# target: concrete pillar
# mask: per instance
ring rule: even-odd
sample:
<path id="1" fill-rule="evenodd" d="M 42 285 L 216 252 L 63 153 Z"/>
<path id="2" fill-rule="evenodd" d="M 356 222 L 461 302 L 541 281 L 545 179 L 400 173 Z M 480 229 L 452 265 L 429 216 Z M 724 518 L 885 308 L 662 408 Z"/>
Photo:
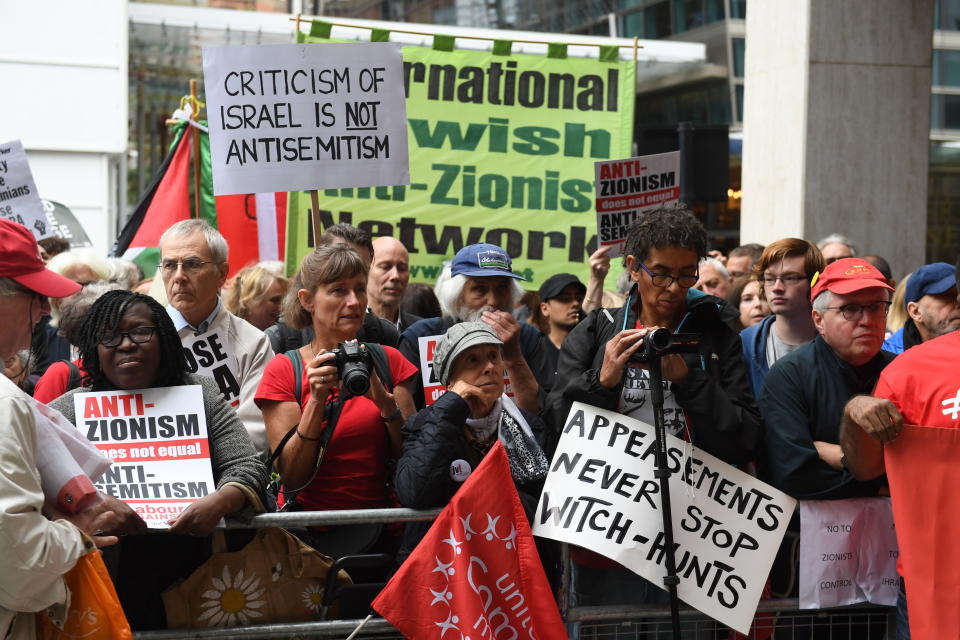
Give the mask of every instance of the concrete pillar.
<path id="1" fill-rule="evenodd" d="M 860 254 L 875 253 L 888 259 L 897 277 L 925 263 L 933 0 L 764 0 L 750 3 L 746 24 L 747 34 L 743 139 L 741 241 L 766 243 L 782 237 L 795 236 L 815 241 L 833 232 L 845 234 L 857 243 Z"/>

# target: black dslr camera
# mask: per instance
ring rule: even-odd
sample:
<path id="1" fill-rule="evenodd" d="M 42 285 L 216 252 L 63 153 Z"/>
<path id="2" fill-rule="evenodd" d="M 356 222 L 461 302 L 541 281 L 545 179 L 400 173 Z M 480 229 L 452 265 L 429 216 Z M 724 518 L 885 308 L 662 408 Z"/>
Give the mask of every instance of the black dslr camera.
<path id="1" fill-rule="evenodd" d="M 670 329 L 660 328 L 646 335 L 641 346 L 634 354 L 631 361 L 648 362 L 654 358 L 674 353 L 697 353 L 702 334 L 692 333 L 671 333 Z"/>
<path id="2" fill-rule="evenodd" d="M 362 396 L 369 390 L 372 365 L 372 358 L 365 346 L 356 341 L 339 343 L 337 348 L 332 351 L 335 355 L 335 362 L 342 387 L 349 396 Z"/>

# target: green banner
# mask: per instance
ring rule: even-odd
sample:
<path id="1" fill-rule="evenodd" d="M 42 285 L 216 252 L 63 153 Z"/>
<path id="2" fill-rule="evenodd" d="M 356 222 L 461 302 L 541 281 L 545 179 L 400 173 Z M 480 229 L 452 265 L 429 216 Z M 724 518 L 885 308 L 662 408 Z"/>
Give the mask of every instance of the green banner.
<path id="1" fill-rule="evenodd" d="M 391 235 L 401 240 L 410 251 L 412 281 L 433 283 L 444 263 L 466 244 L 486 242 L 503 246 L 514 259 L 514 270 L 530 280 L 524 286 L 534 288 L 551 275 L 569 271 L 586 280 L 589 254 L 596 248 L 594 197 L 594 161 L 631 156 L 635 86 L 635 62 L 572 58 L 560 59 L 529 55 L 496 55 L 492 52 L 440 51 L 426 47 L 403 47 L 411 181 L 407 186 L 322 190 L 319 194 L 323 226 L 343 221 L 366 229 L 373 235 Z M 288 270 L 294 271 L 312 243 L 309 191 L 290 193 L 286 254 Z M 330 40 L 299 34 L 302 42 L 326 42 Z"/>

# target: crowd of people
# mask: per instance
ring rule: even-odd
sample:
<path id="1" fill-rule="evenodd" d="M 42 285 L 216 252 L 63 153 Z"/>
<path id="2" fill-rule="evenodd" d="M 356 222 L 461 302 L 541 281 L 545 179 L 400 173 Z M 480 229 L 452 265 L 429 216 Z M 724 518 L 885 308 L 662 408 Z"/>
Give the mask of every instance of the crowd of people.
<path id="1" fill-rule="evenodd" d="M 960 388 L 949 354 L 960 348 L 959 264 L 896 265 L 913 273 L 897 281 L 881 256 L 860 256 L 851 240 L 835 234 L 815 244 L 799 237 L 737 247 L 726 256 L 708 249 L 707 232 L 694 214 L 683 208 L 660 208 L 641 217 L 628 229 L 621 270 L 602 248 L 590 256 L 587 282 L 563 272 L 527 292 L 505 249 L 491 244 L 466 245 L 448 262 L 434 286 L 411 284 L 408 249 L 393 237 L 377 237 L 344 223 L 329 227 L 289 279 L 278 263 L 247 266 L 229 279 L 229 248 L 219 232 L 200 220 L 181 221 L 163 233 L 157 273 L 143 275 L 135 263 L 71 249 L 55 239 L 37 245 L 27 229 L 0 219 L 0 345 L 6 373 L 0 386 L 0 469 L 0 594 L 0 637 L 31 637 L 32 614 L 65 599 L 61 576 L 82 554 L 104 546 L 123 607 L 134 629 L 163 628 L 162 590 L 193 572 L 211 553 L 207 537 L 224 515 L 242 520 L 275 509 L 333 510 L 401 506 L 426 509 L 445 505 L 497 440 L 505 444 L 513 477 L 529 516 L 536 504 L 570 404 L 581 401 L 653 424 L 649 366 L 633 357 L 657 328 L 699 335 L 697 352 L 663 356 L 664 424 L 670 433 L 798 498 L 822 500 L 886 494 L 882 447 L 896 438 L 903 423 L 955 427 L 958 419 L 924 401 L 917 387 Z M 108 495 L 96 509 L 65 515 L 45 501 L 37 464 L 37 402 L 51 405 L 74 423 L 74 393 L 182 386 L 201 386 L 216 490 L 171 520 L 168 534 L 151 533 L 131 507 Z M 575 593 L 578 604 L 663 603 L 664 592 L 616 564 L 585 549 L 575 549 Z M 302 537 L 331 556 L 376 551 L 406 557 L 426 530 L 421 522 L 405 526 L 360 525 L 309 529 Z M 770 587 L 776 595 L 795 595 L 797 586 L 775 570 Z M 431 363 L 424 363 L 423 339 L 435 337 Z M 369 374 L 354 376 L 351 363 L 365 362 Z M 541 545 L 549 575 L 556 559 Z M 443 396 L 426 397 L 437 384 L 447 388 Z M 204 357 L 212 343 L 223 358 Z M 786 566 L 796 563 L 785 543 Z"/>

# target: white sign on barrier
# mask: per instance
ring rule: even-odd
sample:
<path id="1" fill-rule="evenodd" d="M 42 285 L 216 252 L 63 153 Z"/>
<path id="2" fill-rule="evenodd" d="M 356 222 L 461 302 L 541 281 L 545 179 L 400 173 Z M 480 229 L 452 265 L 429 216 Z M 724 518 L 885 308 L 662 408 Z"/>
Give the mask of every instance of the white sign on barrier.
<path id="1" fill-rule="evenodd" d="M 130 391 L 112 391 L 80 393 L 73 396 L 78 429 L 113 463 L 95 485 L 100 490 L 129 504 L 151 528 L 166 529 L 169 521 L 175 518 L 192 503 L 216 490 L 212 472 L 208 435 L 201 387 L 197 384 Z"/>
<path id="2" fill-rule="evenodd" d="M 258 193 L 344 187 L 365 187 L 409 184 L 407 129 L 401 48 L 397 43 L 345 43 L 207 47 L 203 49 L 203 64 L 215 195 Z"/>
<path id="3" fill-rule="evenodd" d="M 620 414 L 575 402 L 569 413 L 540 500 L 533 525 L 533 534 L 582 546 L 613 559 L 662 588 L 665 571 L 665 545 L 660 504 L 659 481 L 655 476 L 655 437 L 653 427 Z M 743 634 L 748 632 L 773 561 L 796 503 L 795 499 L 668 434 L 667 447 L 677 574 L 680 579 L 678 594 L 683 601 Z"/>
<path id="4" fill-rule="evenodd" d="M 801 609 L 819 609 L 865 602 L 888 606 L 896 606 L 900 582 L 896 566 L 899 553 L 894 527 L 890 498 L 878 497 L 800 502 L 801 525 L 799 591 Z"/>
<path id="5" fill-rule="evenodd" d="M 23 146 L 19 139 L 11 142 L 0 144 L 0 217 L 21 224 L 30 230 L 38 240 L 52 235 L 53 231 L 49 223 L 35 184 Z"/>

